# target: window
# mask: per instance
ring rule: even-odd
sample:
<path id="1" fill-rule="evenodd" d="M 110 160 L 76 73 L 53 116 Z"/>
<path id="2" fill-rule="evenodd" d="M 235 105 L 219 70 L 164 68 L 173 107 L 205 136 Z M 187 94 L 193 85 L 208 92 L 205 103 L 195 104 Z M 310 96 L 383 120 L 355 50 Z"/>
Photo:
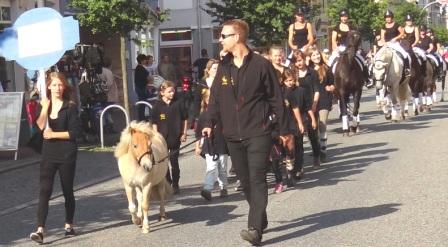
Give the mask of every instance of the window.
<path id="1" fill-rule="evenodd" d="M 192 40 L 192 35 L 191 30 L 164 30 L 166 31 L 161 31 L 161 40 L 162 42 L 171 41 Z"/>
<path id="2" fill-rule="evenodd" d="M 0 7 L 0 21 L 3 22 L 9 22 L 7 23 L 11 22 L 11 11 L 10 7 L 7 7 L 4 6 Z"/>

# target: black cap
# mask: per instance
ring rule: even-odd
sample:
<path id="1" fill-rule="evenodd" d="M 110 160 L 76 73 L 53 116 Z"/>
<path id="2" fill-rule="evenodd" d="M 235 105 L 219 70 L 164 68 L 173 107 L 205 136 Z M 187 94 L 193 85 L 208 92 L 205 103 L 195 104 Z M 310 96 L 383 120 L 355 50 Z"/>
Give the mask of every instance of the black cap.
<path id="1" fill-rule="evenodd" d="M 406 13 L 405 21 L 413 21 L 413 19 L 412 15 L 408 13 L 407 15 Z"/>
<path id="2" fill-rule="evenodd" d="M 349 16 L 348 11 L 344 9 L 345 10 L 341 10 L 339 14 L 340 17 L 345 16 L 349 17 L 347 16 Z"/>
<path id="3" fill-rule="evenodd" d="M 392 17 L 393 19 L 394 15 L 393 12 L 389 10 L 387 10 L 384 15 L 384 18 L 388 17 Z"/>

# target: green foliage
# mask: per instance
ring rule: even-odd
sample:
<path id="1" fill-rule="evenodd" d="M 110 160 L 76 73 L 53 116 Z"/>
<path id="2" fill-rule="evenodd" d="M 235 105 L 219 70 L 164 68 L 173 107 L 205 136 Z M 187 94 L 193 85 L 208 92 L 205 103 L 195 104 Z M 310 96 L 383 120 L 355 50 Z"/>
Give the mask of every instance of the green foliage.
<path id="1" fill-rule="evenodd" d="M 448 45 L 448 30 L 443 26 L 439 26 L 437 27 L 433 27 L 433 31 L 435 35 L 441 44 L 444 46 Z"/>
<path id="2" fill-rule="evenodd" d="M 328 14 L 330 22 L 333 27 L 339 23 L 339 12 L 344 9 L 349 10 L 350 20 L 351 24 L 358 29 L 361 33 L 364 39 L 369 40 L 373 40 L 373 31 L 379 29 L 382 25 L 384 23 L 383 16 L 384 13 L 387 8 L 387 1 L 382 1 L 376 2 L 372 0 L 333 0 L 329 2 Z"/>
<path id="3" fill-rule="evenodd" d="M 158 21 L 164 20 L 167 16 L 167 12 L 156 13 L 152 12 L 147 5 L 141 4 L 139 0 L 72 0 L 70 6 L 80 11 L 76 16 L 82 26 L 87 26 L 91 28 L 93 33 L 100 32 L 111 34 L 116 33 L 124 36 L 132 30 L 140 30 L 148 26 L 152 26 Z"/>
<path id="4" fill-rule="evenodd" d="M 203 9 L 214 18 L 214 22 L 222 23 L 228 20 L 237 18 L 245 20 L 249 25 L 251 30 L 249 36 L 256 46 L 263 46 L 281 43 L 287 39 L 287 30 L 289 25 L 293 20 L 293 13 L 297 6 L 307 6 L 306 10 L 308 15 L 313 16 L 317 13 L 318 6 L 310 7 L 306 5 L 306 1 L 288 0 L 278 0 L 274 1 L 270 0 L 222 0 L 221 3 L 212 0 L 206 3 L 207 7 Z"/>
<path id="5" fill-rule="evenodd" d="M 396 22 L 404 26 L 406 16 L 409 12 L 414 19 L 413 23 L 417 26 L 424 24 L 426 19 L 427 13 L 426 11 L 422 11 L 422 9 L 415 4 L 406 2 L 402 2 L 404 3 L 395 4 L 391 5 L 391 9 L 393 9 L 394 13 L 394 18 Z"/>

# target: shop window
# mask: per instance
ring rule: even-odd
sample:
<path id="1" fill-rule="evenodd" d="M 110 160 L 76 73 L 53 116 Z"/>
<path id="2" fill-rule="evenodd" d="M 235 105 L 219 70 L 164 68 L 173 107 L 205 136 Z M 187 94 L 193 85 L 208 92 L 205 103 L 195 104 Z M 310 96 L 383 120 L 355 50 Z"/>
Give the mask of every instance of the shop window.
<path id="1" fill-rule="evenodd" d="M 170 41 L 174 41 L 191 40 L 192 38 L 192 34 L 191 30 L 164 30 L 166 31 L 161 31 L 161 41 L 163 42 Z"/>
<path id="2" fill-rule="evenodd" d="M 192 46 L 178 46 L 176 47 L 161 47 L 160 52 L 159 66 L 164 67 L 161 76 L 165 79 L 173 81 L 179 85 L 181 80 L 182 76 L 191 76 L 191 63 L 192 65 L 191 56 L 191 52 Z M 173 72 L 169 74 L 162 74 L 169 71 Z"/>

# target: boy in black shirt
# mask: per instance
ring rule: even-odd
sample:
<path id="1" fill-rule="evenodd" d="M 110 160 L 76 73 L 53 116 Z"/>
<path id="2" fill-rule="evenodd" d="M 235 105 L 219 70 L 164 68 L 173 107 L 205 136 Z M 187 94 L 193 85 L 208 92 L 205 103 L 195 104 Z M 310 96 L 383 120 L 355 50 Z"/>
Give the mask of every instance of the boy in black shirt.
<path id="1" fill-rule="evenodd" d="M 138 64 L 135 69 L 135 78 L 134 76 L 135 89 L 138 99 L 138 101 L 143 101 L 147 99 L 148 98 L 147 89 L 147 85 L 150 80 L 149 75 L 149 73 L 143 65 L 143 64 L 147 58 L 144 54 L 140 54 L 137 56 L 137 60 Z M 138 108 L 138 120 L 140 121 L 144 121 L 145 119 L 144 113 L 145 107 L 144 105 L 139 105 Z"/>

